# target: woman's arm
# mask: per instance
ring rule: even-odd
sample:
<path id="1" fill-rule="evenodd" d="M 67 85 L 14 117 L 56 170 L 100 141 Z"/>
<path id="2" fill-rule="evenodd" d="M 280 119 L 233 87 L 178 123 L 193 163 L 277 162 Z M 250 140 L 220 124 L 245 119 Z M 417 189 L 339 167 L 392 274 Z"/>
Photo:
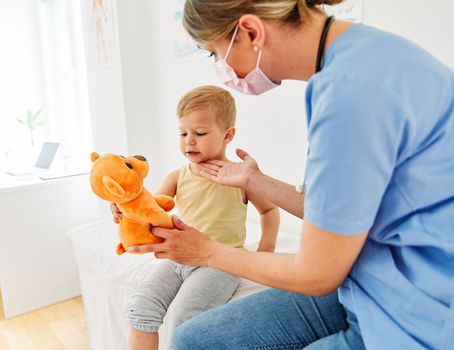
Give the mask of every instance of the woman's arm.
<path id="1" fill-rule="evenodd" d="M 364 245 L 367 233 L 350 236 L 335 234 L 318 228 L 306 221 L 303 226 L 300 242 L 299 252 L 295 254 L 254 253 L 226 248 L 217 244 L 213 246 L 213 252 L 208 256 L 207 265 L 254 281 L 272 287 L 309 295 L 326 295 L 336 290 L 345 279 Z"/>
<path id="2" fill-rule="evenodd" d="M 297 192 L 295 186 L 289 184 L 273 178 L 264 174 L 259 170 L 257 170 L 252 173 L 245 189 L 249 193 L 259 194 L 264 198 L 286 211 L 302 219 L 304 216 L 304 193 Z"/>
<path id="3" fill-rule="evenodd" d="M 288 212 L 300 218 L 304 217 L 304 194 L 297 192 L 294 186 L 278 180 L 264 174 L 260 171 L 254 159 L 245 151 L 238 149 L 237 154 L 242 160 L 242 162 L 232 162 L 213 160 L 203 163 L 195 165 L 202 175 L 215 182 L 230 186 L 243 188 L 247 193 L 258 195 Z"/>
<path id="4" fill-rule="evenodd" d="M 165 239 L 163 243 L 133 247 L 130 251 L 139 252 L 155 252 L 156 258 L 168 258 L 178 263 L 196 266 L 210 266 L 268 286 L 309 295 L 325 295 L 333 291 L 344 281 L 360 252 L 363 246 L 367 236 L 366 232 L 355 235 L 340 235 L 323 230 L 306 221 L 303 225 L 298 254 L 280 254 L 265 252 L 252 252 L 230 247 L 212 240 L 205 235 L 186 225 L 174 216 L 173 218 L 176 229 L 171 230 L 155 227 L 152 233 Z"/>
<path id="5" fill-rule="evenodd" d="M 277 235 L 278 234 L 280 217 L 278 207 L 267 201 L 260 196 L 252 193 L 246 193 L 247 200 L 251 202 L 255 207 L 260 214 L 261 228 L 261 238 L 258 246 L 257 251 L 269 252 L 273 252 L 275 248 Z"/>

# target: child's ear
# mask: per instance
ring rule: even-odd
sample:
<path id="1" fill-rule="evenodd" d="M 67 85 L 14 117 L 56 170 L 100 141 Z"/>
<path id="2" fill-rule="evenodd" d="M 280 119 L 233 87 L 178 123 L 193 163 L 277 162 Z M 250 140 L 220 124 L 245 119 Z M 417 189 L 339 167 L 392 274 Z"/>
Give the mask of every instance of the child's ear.
<path id="1" fill-rule="evenodd" d="M 231 127 L 227 129 L 225 133 L 224 143 L 226 144 L 230 143 L 233 139 L 235 135 L 236 131 L 235 127 Z"/>

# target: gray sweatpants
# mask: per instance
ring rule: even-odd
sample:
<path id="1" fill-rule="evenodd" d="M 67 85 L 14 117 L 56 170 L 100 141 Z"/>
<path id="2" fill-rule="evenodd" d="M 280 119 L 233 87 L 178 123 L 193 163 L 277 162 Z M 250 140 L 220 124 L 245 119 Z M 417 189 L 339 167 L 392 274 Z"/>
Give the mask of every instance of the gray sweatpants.
<path id="1" fill-rule="evenodd" d="M 168 260 L 163 260 L 145 276 L 134 284 L 128 306 L 128 319 L 132 328 L 146 332 L 157 332 L 166 315 L 166 335 L 171 337 L 175 328 L 183 322 L 202 312 L 214 307 L 225 304 L 232 296 L 238 286 L 240 279 L 228 273 L 207 267 L 195 267 L 178 264 Z M 166 342 L 171 345 L 171 340 Z"/>

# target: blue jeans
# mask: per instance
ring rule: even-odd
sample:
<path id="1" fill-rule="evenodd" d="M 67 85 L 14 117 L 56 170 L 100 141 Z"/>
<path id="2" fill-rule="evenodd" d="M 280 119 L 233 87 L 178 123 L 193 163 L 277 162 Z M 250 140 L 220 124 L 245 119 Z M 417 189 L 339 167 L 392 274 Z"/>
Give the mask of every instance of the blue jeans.
<path id="1" fill-rule="evenodd" d="M 215 308 L 198 315 L 176 328 L 173 339 L 174 349 L 183 350 L 222 350 L 226 349 L 259 350 L 309 349 L 314 350 L 329 349 L 342 350 L 346 349 L 359 350 L 365 349 L 356 318 L 353 314 L 345 310 L 338 300 L 337 293 L 321 297 L 311 297 L 275 289 L 270 289 Z"/>

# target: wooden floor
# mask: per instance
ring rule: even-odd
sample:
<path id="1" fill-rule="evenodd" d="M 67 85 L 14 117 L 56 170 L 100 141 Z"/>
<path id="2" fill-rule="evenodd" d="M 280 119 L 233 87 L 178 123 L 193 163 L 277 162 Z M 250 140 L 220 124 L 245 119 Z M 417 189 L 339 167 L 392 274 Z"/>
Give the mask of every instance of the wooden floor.
<path id="1" fill-rule="evenodd" d="M 88 333 L 85 320 L 82 301 L 80 297 L 75 298 L 26 314 L 9 319 L 4 319 L 3 307 L 0 294 L 0 350 L 89 350 Z"/>

